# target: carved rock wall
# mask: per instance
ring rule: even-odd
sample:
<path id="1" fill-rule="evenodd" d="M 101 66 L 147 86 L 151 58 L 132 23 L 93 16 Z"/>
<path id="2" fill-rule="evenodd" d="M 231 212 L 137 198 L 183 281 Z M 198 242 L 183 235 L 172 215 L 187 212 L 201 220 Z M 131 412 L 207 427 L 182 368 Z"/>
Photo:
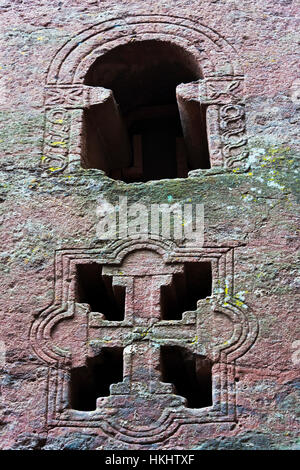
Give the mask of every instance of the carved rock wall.
<path id="1" fill-rule="evenodd" d="M 294 1 L 236 0 L 110 2 L 87 0 L 1 2 L 1 133 L 1 254 L 0 365 L 1 369 L 0 448 L 9 449 L 296 449 L 298 430 L 296 416 L 299 393 L 300 336 L 297 327 L 297 212 L 299 201 L 299 172 L 297 161 L 299 114 L 299 80 L 296 67 L 295 8 Z M 85 108 L 101 102 L 102 94 L 84 84 L 85 73 L 97 57 L 119 44 L 143 39 L 162 40 L 166 37 L 189 52 L 204 73 L 196 94 L 192 85 L 186 97 L 208 106 L 208 136 L 210 140 L 211 169 L 191 171 L 189 178 L 127 184 L 110 178 L 99 170 L 82 170 L 79 160 L 84 152 L 82 114 Z M 188 246 L 168 240 L 119 240 L 112 244 L 98 238 L 99 204 L 117 204 L 120 196 L 128 196 L 128 203 L 159 204 L 204 204 L 204 246 Z M 214 407 L 192 410 L 159 375 L 159 347 L 170 345 L 183 345 L 189 352 L 207 357 L 212 364 Z M 96 413 L 71 410 L 69 391 L 72 368 L 82 366 L 108 344 L 124 348 L 124 379 L 112 387 L 110 396 L 98 399 Z M 181 320 L 161 320 L 159 294 L 161 286 L 169 286 L 174 276 L 181 276 L 185 263 L 212 263 L 213 294 L 199 301 L 195 311 L 186 311 Z M 109 322 L 77 296 L 76 271 L 78 264 L 101 266 L 103 279 L 109 279 L 116 290 L 127 289 L 124 322 Z"/>

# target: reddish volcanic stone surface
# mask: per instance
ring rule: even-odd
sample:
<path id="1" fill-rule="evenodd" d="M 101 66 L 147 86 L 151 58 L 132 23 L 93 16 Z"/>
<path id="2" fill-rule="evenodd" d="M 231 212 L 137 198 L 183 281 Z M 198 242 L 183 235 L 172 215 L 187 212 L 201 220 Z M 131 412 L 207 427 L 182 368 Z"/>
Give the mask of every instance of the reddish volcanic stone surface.
<path id="1" fill-rule="evenodd" d="M 299 332 L 299 274 L 297 270 L 299 182 L 297 159 L 299 124 L 299 82 L 296 57 L 296 2 L 280 0 L 161 1 L 25 0 L 18 2 L 1 0 L 1 74 L 1 258 L 0 364 L 1 378 L 0 413 L 0 449 L 244 449 L 297 449 L 299 396 L 300 339 Z M 204 204 L 204 242 L 169 236 L 121 233 L 116 240 L 103 240 L 103 217 L 121 223 L 121 202 L 126 195 L 130 220 L 139 215 L 141 227 L 152 205 L 164 204 L 162 211 L 189 204 Z M 179 221 L 182 227 L 191 224 L 190 215 Z M 113 207 L 120 209 L 115 220 Z"/>

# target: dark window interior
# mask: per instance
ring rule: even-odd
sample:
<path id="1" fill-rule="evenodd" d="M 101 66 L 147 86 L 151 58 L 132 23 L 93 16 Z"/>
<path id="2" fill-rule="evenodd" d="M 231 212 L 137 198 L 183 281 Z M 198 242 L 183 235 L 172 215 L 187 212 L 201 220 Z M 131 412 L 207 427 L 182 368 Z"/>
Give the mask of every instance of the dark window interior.
<path id="1" fill-rule="evenodd" d="M 91 411 L 96 409 L 96 401 L 98 397 L 109 396 L 110 392 L 109 388 L 111 384 L 123 381 L 123 348 L 104 348 L 98 356 L 94 358 L 88 358 L 86 366 L 75 368 L 71 370 L 70 389 L 70 408 L 83 411 Z"/>
<path id="2" fill-rule="evenodd" d="M 202 356 L 194 354 L 184 348 L 176 346 L 163 346 L 161 349 L 161 361 L 162 381 L 175 385 L 175 393 L 187 399 L 187 407 L 192 408 L 200 408 L 212 405 L 212 365 L 211 361 Z M 101 352 L 97 357 L 88 359 L 86 366 L 71 369 L 70 390 L 69 398 L 70 402 L 70 408 L 83 411 L 91 411 L 96 409 L 96 401 L 98 397 L 110 396 L 110 384 L 121 382 L 123 379 L 123 348 L 103 348 Z"/>
<path id="3" fill-rule="evenodd" d="M 211 295 L 212 291 L 212 274 L 210 262 L 195 263 L 191 262 L 184 263 L 184 273 L 179 273 L 174 275 L 171 285 L 161 287 L 161 318 L 164 320 L 181 320 L 183 312 L 197 310 L 197 300 L 203 299 Z M 77 264 L 76 291 L 76 301 L 82 303 L 86 303 L 90 305 L 92 311 L 102 313 L 108 321 L 120 321 L 124 320 L 125 310 L 125 287 L 119 286 L 112 286 L 112 276 L 102 276 L 102 268 L 100 264 L 94 263 L 89 264 Z"/>
<path id="4" fill-rule="evenodd" d="M 104 314 L 107 320 L 116 321 L 120 321 L 124 319 L 125 305 L 125 289 L 121 286 L 112 286 L 112 276 L 102 276 L 102 270 L 101 265 L 94 263 L 89 264 L 77 264 L 77 294 L 76 301 L 82 303 L 86 303 L 90 305 L 92 311 L 102 313 Z"/>
<path id="5" fill-rule="evenodd" d="M 144 181 L 177 177 L 176 152 L 176 137 L 182 137 L 182 132 L 179 119 L 173 118 L 159 118 L 146 119 L 135 122 L 129 130 L 132 143 L 133 135 L 140 135 L 141 137 L 143 172 L 140 178 Z"/>
<path id="6" fill-rule="evenodd" d="M 211 263 L 209 262 L 195 263 L 184 263 L 184 274 L 175 274 L 171 285 L 161 287 L 161 311 L 162 319 L 169 320 L 180 320 L 184 311 L 192 311 L 197 309 L 197 301 L 211 295 L 212 289 L 212 278 Z"/>
<path id="7" fill-rule="evenodd" d="M 211 372 L 212 364 L 207 358 L 192 353 L 183 347 L 175 346 L 162 346 L 161 351 L 161 368 L 163 381 L 174 384 L 177 394 L 186 398 L 188 408 L 200 408 L 212 405 L 212 385 Z M 94 410 L 96 406 L 96 398 L 109 395 L 109 385 L 123 380 L 123 348 L 103 348 L 98 356 L 88 359 L 86 366 L 71 369 L 70 394 L 70 406 L 74 409 L 86 411 Z M 184 266 L 184 272 L 173 276 L 172 285 L 161 287 L 161 317 L 166 320 L 181 319 L 183 312 L 187 310 L 195 310 L 197 306 L 197 301 L 210 295 L 212 290 L 212 275 L 210 262 L 195 263 L 187 262 Z M 77 265 L 77 301 L 90 304 L 93 311 L 103 313 L 107 319 L 119 321 L 124 318 L 125 296 L 125 289 L 120 287 L 113 288 L 111 277 L 102 275 L 102 266 L 96 263 Z"/>
<path id="8" fill-rule="evenodd" d="M 200 408 L 212 405 L 212 376 L 211 372 L 212 366 L 211 361 L 204 357 L 192 353 L 185 348 L 174 346 L 165 346 L 161 348 L 161 358 L 162 380 L 175 385 L 176 394 L 177 394 L 187 399 L 187 407 L 192 408 Z"/>
<path id="9" fill-rule="evenodd" d="M 94 87 L 102 87 L 112 90 L 115 101 L 106 105 L 100 104 L 92 106 L 84 111 L 83 152 L 82 164 L 86 168 L 96 168 L 104 170 L 110 177 L 129 182 L 142 182 L 167 178 L 186 177 L 189 170 L 200 168 L 209 168 L 209 160 L 206 130 L 206 109 L 197 103 L 189 105 L 191 126 L 195 126 L 199 132 L 201 142 L 196 159 L 188 156 L 191 145 L 186 146 L 176 99 L 176 86 L 182 83 L 190 83 L 202 77 L 199 66 L 191 56 L 180 47 L 169 42 L 149 40 L 150 41 L 137 41 L 117 47 L 97 59 L 86 75 L 85 84 Z M 135 144 L 136 139 L 140 139 L 139 149 Z M 125 131 L 120 130 L 124 124 Z"/>

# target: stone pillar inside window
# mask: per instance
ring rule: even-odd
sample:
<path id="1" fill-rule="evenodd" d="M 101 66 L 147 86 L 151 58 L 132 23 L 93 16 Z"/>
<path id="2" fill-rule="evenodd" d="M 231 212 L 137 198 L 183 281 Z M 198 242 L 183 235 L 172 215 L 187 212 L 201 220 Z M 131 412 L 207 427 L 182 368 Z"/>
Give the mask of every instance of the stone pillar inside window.
<path id="1" fill-rule="evenodd" d="M 122 167 L 128 167 L 131 163 L 131 151 L 128 134 L 125 127 L 119 108 L 114 98 L 112 90 L 98 87 L 98 95 L 101 100 L 85 109 L 84 114 L 84 137 L 86 142 L 83 160 L 85 168 L 97 168 L 107 172 Z"/>
<path id="2" fill-rule="evenodd" d="M 206 169 L 210 168 L 210 162 L 207 138 L 206 123 L 206 107 L 199 99 L 199 81 L 178 85 L 176 89 L 176 95 L 185 144 L 187 151 L 187 158 L 188 166 L 191 170 L 200 169 Z"/>

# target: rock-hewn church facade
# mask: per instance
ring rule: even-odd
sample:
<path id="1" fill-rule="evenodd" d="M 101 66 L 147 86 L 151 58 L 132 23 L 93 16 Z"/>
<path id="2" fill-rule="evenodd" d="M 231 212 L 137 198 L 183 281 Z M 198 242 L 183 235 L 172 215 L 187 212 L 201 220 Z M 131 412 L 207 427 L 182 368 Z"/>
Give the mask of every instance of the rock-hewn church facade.
<path id="1" fill-rule="evenodd" d="M 26 1 L 4 3 L 0 6 L 2 26 L 1 101 L 1 219 L 2 223 L 0 349 L 1 372 L 0 441 L 1 449 L 133 449 L 295 449 L 297 440 L 296 410 L 299 397 L 300 338 L 297 329 L 297 218 L 299 181 L 296 156 L 299 121 L 299 80 L 297 76 L 295 27 L 296 9 L 293 1 L 153 1 L 108 2 L 99 0 Z"/>

